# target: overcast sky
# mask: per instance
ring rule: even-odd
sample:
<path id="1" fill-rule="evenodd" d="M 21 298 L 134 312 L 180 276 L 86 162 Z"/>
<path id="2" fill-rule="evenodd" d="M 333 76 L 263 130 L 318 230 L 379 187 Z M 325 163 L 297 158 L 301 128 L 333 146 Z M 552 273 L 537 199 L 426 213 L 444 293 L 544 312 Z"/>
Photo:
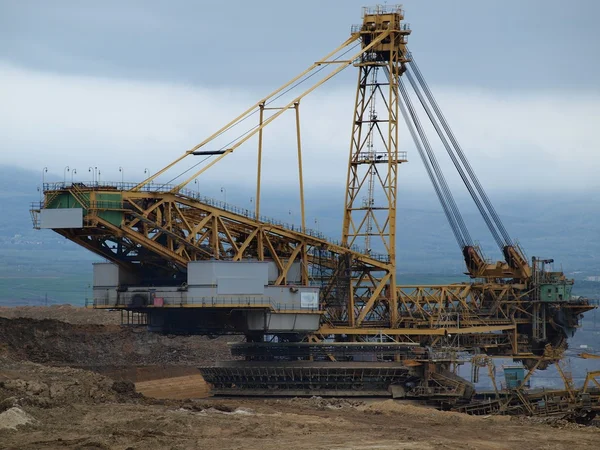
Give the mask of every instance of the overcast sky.
<path id="1" fill-rule="evenodd" d="M 126 180 L 136 181 L 143 177 L 144 169 L 157 170 L 345 40 L 353 23 L 360 23 L 362 1 L 122 1 L 0 1 L 0 162 L 38 170 L 47 165 L 54 174 L 62 174 L 66 165 L 79 170 L 77 178 L 86 179 L 88 166 L 100 167 L 104 179 L 120 180 L 119 166 L 124 168 Z M 600 157 L 596 132 L 600 123 L 600 27 L 596 26 L 600 11 L 600 1 L 488 1 L 405 0 L 404 10 L 413 31 L 408 44 L 478 174 L 490 190 L 588 190 L 599 187 Z M 302 121 L 306 180 L 311 186 L 344 184 L 355 80 L 352 67 L 302 102 Z M 293 125 L 286 117 L 265 136 L 266 182 L 295 186 Z M 254 146 L 241 148 L 204 176 L 205 187 L 254 183 Z M 418 157 L 402 128 L 401 148 L 409 152 L 409 161 L 401 170 L 401 189 L 428 185 Z"/>

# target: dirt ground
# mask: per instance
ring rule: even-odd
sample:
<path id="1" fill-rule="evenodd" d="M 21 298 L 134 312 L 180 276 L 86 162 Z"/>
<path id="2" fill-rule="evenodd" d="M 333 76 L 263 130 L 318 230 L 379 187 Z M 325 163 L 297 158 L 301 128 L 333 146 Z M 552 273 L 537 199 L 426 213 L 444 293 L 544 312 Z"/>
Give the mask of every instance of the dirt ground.
<path id="1" fill-rule="evenodd" d="M 0 448 L 29 449 L 278 449 L 429 449 L 438 448 L 461 449 L 596 449 L 600 440 L 600 429 L 563 422 L 503 417 L 474 417 L 391 400 L 305 399 L 221 399 L 209 397 L 209 389 L 193 365 L 226 355 L 226 341 L 187 337 L 144 336 L 145 331 L 125 332 L 107 317 L 72 307 L 72 316 L 67 308 L 27 308 L 22 311 L 0 309 L 0 315 L 11 319 L 0 320 Z M 81 357 L 90 367 L 82 369 L 70 363 Z M 142 351 L 146 345 L 151 345 L 151 353 Z M 170 356 L 176 348 L 178 356 Z"/>
<path id="2" fill-rule="evenodd" d="M 12 319 L 14 318 L 51 319 L 58 320 L 62 322 L 74 324 L 119 325 L 121 322 L 121 312 L 112 310 L 97 310 L 73 306 L 68 304 L 62 305 L 55 305 L 47 307 L 37 306 L 0 307 L 0 317 Z"/>

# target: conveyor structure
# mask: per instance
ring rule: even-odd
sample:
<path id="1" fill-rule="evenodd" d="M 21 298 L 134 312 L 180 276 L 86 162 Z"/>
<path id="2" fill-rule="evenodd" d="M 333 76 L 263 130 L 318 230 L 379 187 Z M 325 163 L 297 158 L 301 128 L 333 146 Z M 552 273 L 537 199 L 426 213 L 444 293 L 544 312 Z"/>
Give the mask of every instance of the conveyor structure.
<path id="1" fill-rule="evenodd" d="M 460 352 L 512 357 L 533 366 L 550 346 L 560 356 L 582 313 L 592 308 L 586 299 L 571 296 L 572 280 L 551 269 L 551 260 L 533 258 L 530 265 L 521 248 L 511 239 L 457 141 L 406 45 L 411 31 L 401 7 L 389 5 L 363 9 L 362 23 L 352 27 L 350 35 L 341 45 L 159 171 L 140 183 L 60 182 L 43 184 L 44 200 L 31 208 L 34 227 L 50 229 L 108 261 L 94 265 L 94 308 L 118 309 L 143 316 L 150 329 L 157 332 L 212 335 L 243 334 L 245 342 L 232 347 L 238 361 L 201 370 L 218 392 L 273 392 L 294 394 L 395 392 L 395 396 L 466 396 L 472 389 L 456 379 L 449 370 Z M 305 221 L 300 123 L 300 105 L 310 93 L 348 67 L 358 71 L 353 115 L 341 241 L 334 241 L 308 228 Z M 471 281 L 459 284 L 399 286 L 396 280 L 396 218 L 398 172 L 407 159 L 406 151 L 399 151 L 399 132 L 402 120 L 413 140 L 464 258 Z M 263 134 L 283 113 L 295 116 L 301 224 L 289 225 L 261 215 L 261 178 Z M 241 209 L 200 195 L 185 187 L 252 138 L 258 140 L 255 209 Z M 499 247 L 504 260 L 493 263 L 485 259 L 469 233 L 421 121 L 428 118 Z M 222 146 L 219 140 L 233 131 L 237 137 Z M 179 170 L 184 162 L 194 161 L 193 167 Z M 171 184 L 159 182 L 176 173 Z M 240 135 L 242 125 L 252 127 Z"/>

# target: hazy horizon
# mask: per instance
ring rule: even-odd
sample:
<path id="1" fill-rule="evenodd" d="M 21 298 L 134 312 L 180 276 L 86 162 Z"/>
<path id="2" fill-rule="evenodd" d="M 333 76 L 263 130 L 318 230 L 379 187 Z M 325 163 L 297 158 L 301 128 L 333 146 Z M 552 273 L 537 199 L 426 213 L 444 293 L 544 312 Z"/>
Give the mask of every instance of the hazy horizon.
<path id="1" fill-rule="evenodd" d="M 227 18 L 226 32 L 213 39 L 220 27 L 207 18 L 225 14 L 219 4 L 199 6 L 196 2 L 106 2 L 93 6 L 62 0 L 47 4 L 0 2 L 0 36 L 7 45 L 0 46 L 0 95 L 9 107 L 0 109 L 1 163 L 42 171 L 43 166 L 60 176 L 66 166 L 77 169 L 76 179 L 86 179 L 88 167 L 99 167 L 103 180 L 141 180 L 147 172 L 154 173 L 347 38 L 351 24 L 361 22 L 361 1 L 307 2 L 293 6 L 269 0 L 250 5 L 240 1 L 228 2 L 228 8 L 239 13 Z M 567 9 L 556 1 L 504 2 L 500 6 L 470 0 L 455 4 L 439 1 L 424 3 L 408 0 L 403 5 L 412 30 L 408 44 L 486 190 L 508 194 L 599 189 L 600 155 L 596 150 L 596 129 L 600 108 L 599 60 L 590 56 L 597 53 L 600 32 L 592 19 L 600 10 L 598 2 L 582 1 Z M 301 115 L 306 186 L 338 187 L 344 185 L 355 87 L 355 68 L 349 68 L 302 101 Z M 297 183 L 294 132 L 292 118 L 284 116 L 265 130 L 264 185 L 290 187 Z M 251 141 L 202 175 L 203 187 L 226 183 L 252 185 L 255 177 L 255 141 Z M 401 126 L 399 147 L 408 152 L 409 162 L 400 168 L 400 189 L 427 190 L 429 183 L 407 131 Z M 438 156 L 450 174 L 449 161 L 438 144 Z M 174 176 L 198 161 L 191 158 L 176 170 Z M 448 182 L 458 190 L 459 178 L 451 174 Z M 560 24 L 560 39 L 548 39 L 549 33 L 557 33 L 556 24 Z M 448 51 L 448 34 L 454 37 Z"/>
<path id="2" fill-rule="evenodd" d="M 232 0 L 224 12 L 222 5 L 157 1 L 106 2 L 90 5 L 68 0 L 0 2 L 0 95 L 8 107 L 0 108 L 0 165 L 3 209 L 15 212 L 2 218 L 1 237 L 19 249 L 23 242 L 51 242 L 63 248 L 52 232 L 32 232 L 28 210 L 29 202 L 38 199 L 43 167 L 45 181 L 92 181 L 91 167 L 101 171 L 101 180 L 138 182 L 161 168 L 346 39 L 351 25 L 360 22 L 362 1 L 285 3 L 269 1 L 251 3 Z M 600 30 L 594 21 L 600 11 L 600 3 L 584 0 L 566 9 L 559 1 L 509 1 L 498 4 L 468 0 L 457 3 L 404 1 L 406 20 L 411 25 L 410 48 L 473 167 L 512 237 L 522 243 L 528 254 L 555 257 L 573 271 L 600 272 L 598 230 L 600 154 L 597 150 L 596 126 L 600 119 L 600 60 L 594 58 L 600 41 Z M 302 101 L 301 114 L 307 225 L 337 239 L 340 234 L 357 69 L 350 67 Z M 398 270 L 444 270 L 461 273 L 462 258 L 406 129 L 401 126 L 399 147 L 410 159 L 398 170 Z M 285 222 L 299 224 L 295 135 L 292 118 L 284 116 L 264 131 L 263 213 Z M 256 142 L 248 142 L 187 187 L 215 199 L 252 209 L 256 173 Z M 492 259 L 498 253 L 441 145 L 433 145 L 473 236 Z M 198 161 L 191 158 L 175 174 Z"/>

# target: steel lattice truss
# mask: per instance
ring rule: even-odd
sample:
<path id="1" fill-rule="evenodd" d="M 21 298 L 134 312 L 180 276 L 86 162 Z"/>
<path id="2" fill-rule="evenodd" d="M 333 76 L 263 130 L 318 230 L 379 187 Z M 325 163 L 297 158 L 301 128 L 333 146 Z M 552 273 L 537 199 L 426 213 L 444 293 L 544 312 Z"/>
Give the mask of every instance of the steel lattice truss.
<path id="1" fill-rule="evenodd" d="M 288 273 L 294 262 L 301 263 L 301 285 L 321 285 L 321 306 L 325 312 L 321 329 L 314 335 L 319 338 L 344 335 L 358 341 L 380 336 L 397 341 L 467 349 L 480 348 L 492 353 L 526 355 L 533 350 L 524 330 L 531 326 L 532 318 L 530 293 L 519 285 L 488 283 L 472 283 L 430 286 L 398 286 L 393 296 L 389 290 L 390 271 L 394 267 L 387 261 L 355 251 L 328 240 L 244 215 L 245 211 L 234 212 L 199 201 L 189 193 L 153 192 L 133 192 L 108 186 L 69 185 L 46 191 L 45 202 L 50 205 L 62 195 L 69 194 L 85 210 L 84 227 L 80 229 L 56 229 L 60 234 L 95 253 L 132 271 L 152 273 L 155 278 L 171 278 L 185 272 L 188 261 L 210 259 L 274 261 L 278 269 L 277 285 L 286 285 Z M 122 214 L 122 223 L 115 224 L 106 219 L 107 212 Z M 95 199 L 107 193 L 118 194 L 120 201 L 100 201 Z M 574 317 L 590 307 L 584 305 L 570 305 Z M 345 279 L 349 279 L 354 296 L 349 297 Z M 555 336 L 562 336 L 557 328 Z"/>

